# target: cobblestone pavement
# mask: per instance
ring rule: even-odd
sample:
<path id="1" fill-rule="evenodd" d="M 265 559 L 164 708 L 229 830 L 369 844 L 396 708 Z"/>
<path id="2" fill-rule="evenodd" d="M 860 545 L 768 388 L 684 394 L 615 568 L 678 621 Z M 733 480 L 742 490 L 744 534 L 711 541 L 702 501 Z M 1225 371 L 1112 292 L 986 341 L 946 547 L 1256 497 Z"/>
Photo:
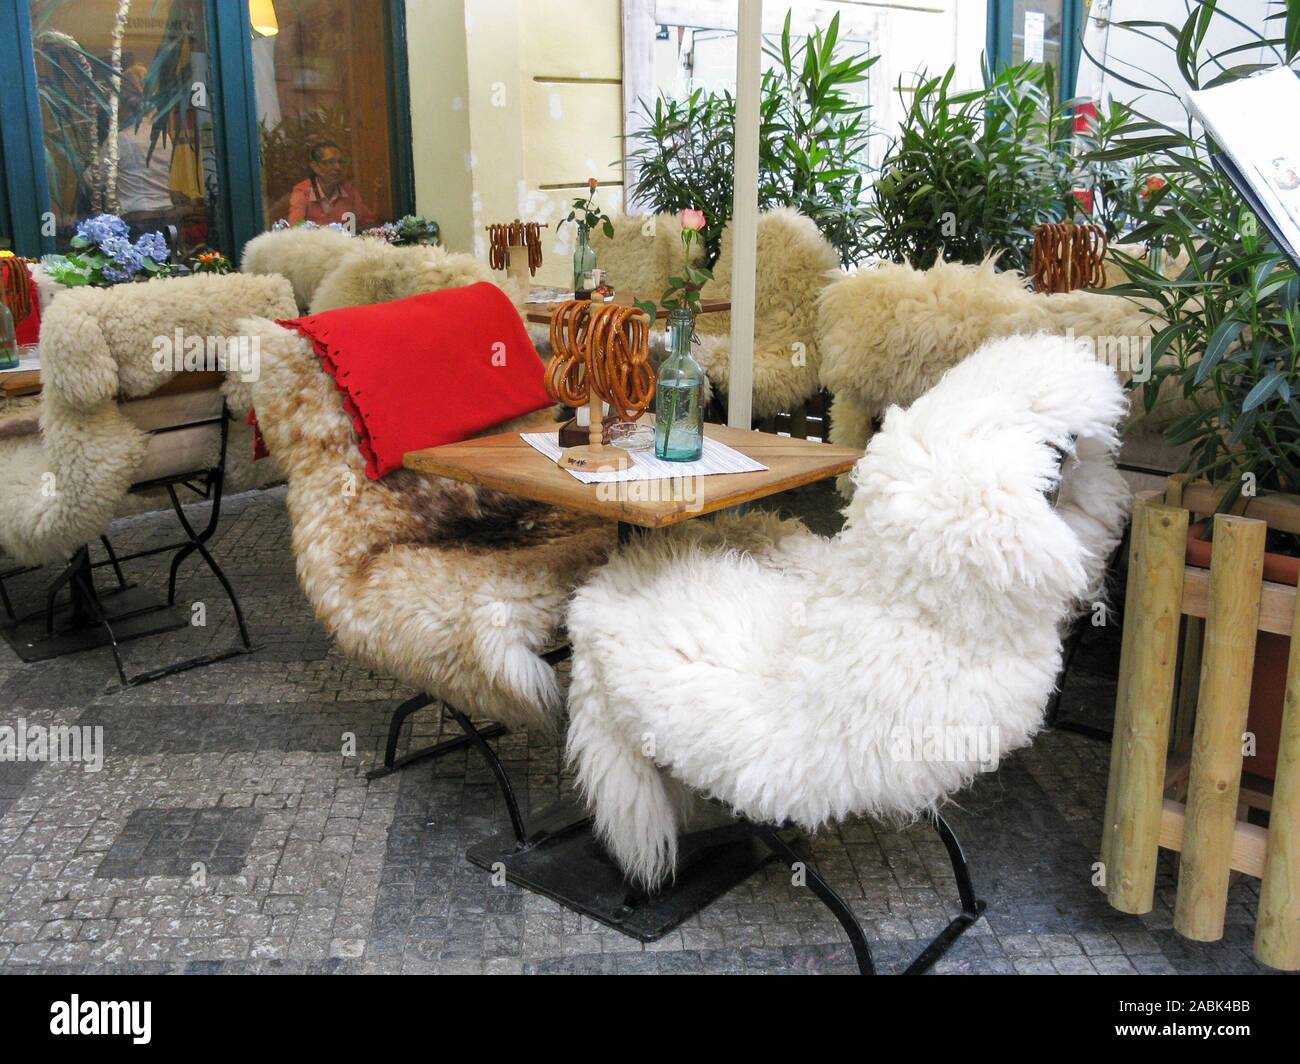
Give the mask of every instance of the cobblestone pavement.
<path id="1" fill-rule="evenodd" d="M 508 826 L 504 808 L 483 762 L 465 751 L 371 783 L 364 772 L 378 760 L 391 709 L 411 692 L 344 661 L 319 628 L 295 583 L 282 489 L 231 498 L 214 549 L 239 589 L 260 649 L 255 653 L 130 690 L 119 690 L 106 650 L 28 666 L 0 648 L 0 723 L 101 725 L 107 754 L 99 773 L 71 763 L 0 763 L 0 971 L 504 973 L 851 972 L 852 956 L 836 922 L 806 888 L 791 886 L 788 868 L 770 866 L 654 944 L 644 945 L 511 885 L 498 886 L 463 858 L 468 845 Z M 935 968 L 944 974 L 1255 972 L 1250 950 L 1257 891 L 1253 879 L 1233 885 L 1224 940 L 1213 945 L 1188 942 L 1172 932 L 1173 865 L 1162 857 L 1156 910 L 1140 919 L 1114 912 L 1090 882 L 1106 781 L 1108 745 L 1056 730 L 984 777 L 945 812 L 965 846 L 987 914 Z M 810 844 L 817 863 L 862 918 L 881 968 L 897 969 L 957 911 L 956 891 L 941 843 L 925 825 L 899 831 L 855 820 L 820 834 Z M 185 566 L 181 599 L 206 604 L 208 625 L 129 645 L 130 666 L 137 670 L 231 643 L 234 625 L 216 582 L 199 567 Z M 532 809 L 569 793 L 559 750 L 553 740 L 515 733 L 494 742 Z M 1114 648 L 1094 646 L 1066 688 L 1067 714 L 1106 723 L 1113 700 Z M 125 550 L 169 541 L 174 519 L 157 513 L 117 523 L 112 540 Z M 407 742 L 432 742 L 444 727 L 429 709 L 413 718 Z M 44 572 L 11 581 L 16 600 L 35 605 Z M 828 511 L 829 487 L 795 498 L 795 509 Z M 163 588 L 164 568 L 135 571 L 142 587 Z"/>

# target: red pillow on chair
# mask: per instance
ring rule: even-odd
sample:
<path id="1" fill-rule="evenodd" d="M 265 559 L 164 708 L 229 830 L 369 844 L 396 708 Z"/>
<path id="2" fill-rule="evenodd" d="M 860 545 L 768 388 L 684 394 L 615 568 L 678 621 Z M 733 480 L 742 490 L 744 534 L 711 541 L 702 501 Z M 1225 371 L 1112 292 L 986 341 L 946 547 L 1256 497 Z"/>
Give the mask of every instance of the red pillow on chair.
<path id="1" fill-rule="evenodd" d="M 337 386 L 357 431 L 368 477 L 375 480 L 400 467 L 407 452 L 463 440 L 497 424 L 543 408 L 552 403 L 544 388 L 544 368 L 515 306 L 498 286 L 486 282 L 427 293 L 392 302 L 344 308 L 278 323 L 308 337 Z"/>

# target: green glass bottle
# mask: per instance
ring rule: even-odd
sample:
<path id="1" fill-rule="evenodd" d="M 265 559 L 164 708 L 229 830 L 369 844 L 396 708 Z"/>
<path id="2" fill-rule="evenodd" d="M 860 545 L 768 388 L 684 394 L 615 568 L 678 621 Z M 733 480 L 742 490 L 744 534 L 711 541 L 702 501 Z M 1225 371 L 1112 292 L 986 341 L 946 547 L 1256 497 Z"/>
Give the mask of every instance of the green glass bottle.
<path id="1" fill-rule="evenodd" d="M 691 350 L 695 332 L 695 315 L 690 309 L 682 308 L 671 311 L 668 321 L 670 354 L 659 370 L 656 400 L 656 458 L 677 462 L 691 462 L 700 459 L 703 449 L 703 398 L 704 372 L 694 358 Z"/>
<path id="2" fill-rule="evenodd" d="M 597 255 L 590 243 L 588 227 L 582 223 L 578 223 L 578 244 L 574 257 L 573 265 L 575 293 L 587 291 L 586 281 L 588 277 L 597 267 Z"/>
<path id="3" fill-rule="evenodd" d="M 19 365 L 19 357 L 14 320 L 7 304 L 0 300 L 0 370 L 13 369 Z"/>

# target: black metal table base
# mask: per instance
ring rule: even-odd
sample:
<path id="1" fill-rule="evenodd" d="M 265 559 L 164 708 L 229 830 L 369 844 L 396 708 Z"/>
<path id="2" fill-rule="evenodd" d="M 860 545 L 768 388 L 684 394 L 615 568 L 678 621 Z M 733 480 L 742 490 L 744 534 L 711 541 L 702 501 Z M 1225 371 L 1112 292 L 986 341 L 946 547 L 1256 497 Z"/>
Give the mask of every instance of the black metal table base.
<path id="1" fill-rule="evenodd" d="M 552 899 L 570 909 L 643 942 L 654 942 L 749 877 L 774 858 L 772 853 L 751 831 L 728 830 L 685 837 L 682 841 L 678 874 L 670 886 L 651 896 L 628 885 L 622 873 L 593 834 L 591 816 L 579 802 L 561 802 L 528 819 L 527 841 L 521 845 L 514 832 L 504 832 L 472 846 L 466 854 L 471 863 L 490 872 L 503 871 L 506 880 Z"/>
<path id="2" fill-rule="evenodd" d="M 79 606 L 67 605 L 55 610 L 53 632 L 49 633 L 47 613 L 43 610 L 0 628 L 0 634 L 24 662 L 36 662 L 110 645 L 115 638 L 118 644 L 183 628 L 190 623 L 188 611 L 168 604 L 166 598 L 134 587 L 98 593 L 112 629 L 111 633 L 102 623 L 79 612 Z"/>

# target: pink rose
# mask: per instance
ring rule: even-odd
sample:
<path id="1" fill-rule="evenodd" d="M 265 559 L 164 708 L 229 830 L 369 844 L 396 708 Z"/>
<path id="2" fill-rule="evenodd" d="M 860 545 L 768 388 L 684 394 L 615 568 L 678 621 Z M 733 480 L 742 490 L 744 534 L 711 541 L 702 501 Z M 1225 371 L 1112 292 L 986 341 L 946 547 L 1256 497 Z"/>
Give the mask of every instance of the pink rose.
<path id="1" fill-rule="evenodd" d="M 702 211 L 695 209 L 685 209 L 680 212 L 679 218 L 683 229 L 692 232 L 699 233 L 703 231 L 707 224 L 706 216 Z"/>
<path id="2" fill-rule="evenodd" d="M 598 187 L 598 180 L 594 177 L 589 179 L 588 186 L 590 190 L 595 191 Z"/>

